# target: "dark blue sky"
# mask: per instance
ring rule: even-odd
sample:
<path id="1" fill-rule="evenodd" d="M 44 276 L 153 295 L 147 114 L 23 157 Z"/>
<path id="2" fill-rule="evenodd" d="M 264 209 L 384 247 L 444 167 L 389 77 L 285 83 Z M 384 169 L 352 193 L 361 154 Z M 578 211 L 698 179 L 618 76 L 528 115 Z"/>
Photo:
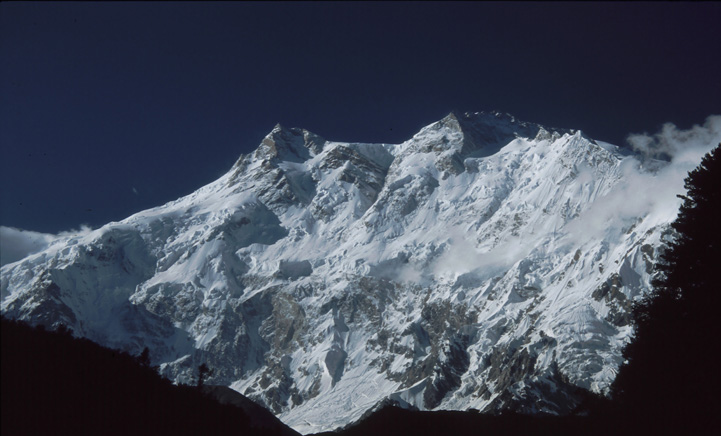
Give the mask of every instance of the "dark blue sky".
<path id="1" fill-rule="evenodd" d="M 0 8 L 0 225 L 53 233 L 87 224 L 95 227 L 186 194 L 224 174 L 241 153 L 252 151 L 275 123 L 303 127 L 332 140 L 399 143 L 451 111 L 502 110 L 523 119 L 551 126 L 582 129 L 591 137 L 622 145 L 627 133 L 654 132 L 669 120 L 683 129 L 703 122 L 708 115 L 721 113 L 721 3 L 711 3 L 305 3 L 60 3 L 2 2 Z"/>

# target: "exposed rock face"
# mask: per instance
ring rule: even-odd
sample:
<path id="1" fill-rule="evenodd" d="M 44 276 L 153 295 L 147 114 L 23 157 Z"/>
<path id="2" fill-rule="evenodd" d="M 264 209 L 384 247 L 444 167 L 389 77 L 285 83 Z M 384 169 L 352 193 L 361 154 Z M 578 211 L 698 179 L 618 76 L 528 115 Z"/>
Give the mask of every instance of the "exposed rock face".
<path id="1" fill-rule="evenodd" d="M 634 161 L 610 146 L 600 145 L 577 132 L 546 129 L 501 113 L 452 115 L 423 129 L 403 145 L 330 143 L 306 130 L 276 126 L 254 153 L 241 157 L 225 176 L 186 197 L 105 226 L 85 236 L 67 237 L 38 254 L 2 267 L 2 313 L 44 325 L 66 324 L 77 334 L 137 353 L 147 345 L 164 374 L 180 382 L 191 382 L 198 364 L 205 363 L 214 370 L 210 383 L 226 385 L 262 403 L 303 434 L 347 425 L 383 402 L 421 409 L 468 409 L 563 413 L 575 405 L 574 386 L 604 391 L 612 381 L 631 331 L 629 313 L 632 302 L 648 290 L 661 233 L 673 216 L 652 215 L 626 216 L 604 223 L 602 232 L 592 225 L 603 200 L 624 186 L 626 173 Z"/>

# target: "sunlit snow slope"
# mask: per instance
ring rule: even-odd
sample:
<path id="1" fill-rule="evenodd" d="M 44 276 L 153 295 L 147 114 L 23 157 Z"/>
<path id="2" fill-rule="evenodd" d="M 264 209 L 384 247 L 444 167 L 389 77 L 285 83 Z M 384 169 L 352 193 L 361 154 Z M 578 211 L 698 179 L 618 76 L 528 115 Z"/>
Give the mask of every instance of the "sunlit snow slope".
<path id="1" fill-rule="evenodd" d="M 665 168 L 658 161 L 648 170 L 613 146 L 586 138 L 580 132 L 545 129 L 496 112 L 446 116 L 399 145 L 331 142 L 304 130 L 276 126 L 252 154 L 242 156 L 225 176 L 187 196 L 80 236 L 60 238 L 42 252 L 2 267 L 2 314 L 46 325 L 67 324 L 77 335 L 137 353 L 147 345 L 163 373 L 177 381 L 190 382 L 198 365 L 206 362 L 214 371 L 210 383 L 227 385 L 264 404 L 299 432 L 315 432 L 347 425 L 384 401 L 421 409 L 464 409 L 566 412 L 576 404 L 573 385 L 604 392 L 621 362 L 620 351 L 632 332 L 629 314 L 630 303 L 648 290 L 659 243 L 678 206 L 674 191 L 658 203 L 630 184 L 651 183 Z"/>

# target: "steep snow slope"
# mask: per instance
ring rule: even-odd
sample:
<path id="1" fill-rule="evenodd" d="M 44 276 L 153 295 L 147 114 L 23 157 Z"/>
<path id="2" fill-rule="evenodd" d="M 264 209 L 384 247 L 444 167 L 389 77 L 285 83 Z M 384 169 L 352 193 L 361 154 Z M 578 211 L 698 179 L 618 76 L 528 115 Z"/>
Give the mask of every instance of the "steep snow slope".
<path id="1" fill-rule="evenodd" d="M 624 156 L 616 147 L 586 138 L 580 132 L 551 130 L 496 112 L 446 116 L 399 145 L 331 142 L 304 130 L 276 126 L 254 153 L 242 156 L 226 175 L 184 198 L 107 225 L 84 236 L 60 238 L 42 252 L 2 267 L 2 311 L 4 315 L 49 325 L 64 323 L 81 336 L 136 352 L 148 345 L 165 375 L 187 383 L 201 362 L 214 369 L 211 383 L 227 385 L 266 405 L 288 424 L 303 433 L 332 429 L 352 422 L 385 400 L 420 409 L 468 409 L 563 413 L 576 405 L 572 385 L 603 391 L 608 388 L 621 361 L 620 350 L 630 336 L 629 309 L 632 301 L 648 290 L 659 241 L 676 210 L 675 198 L 649 208 L 611 208 L 613 199 L 637 173 L 654 180 L 632 156 Z"/>

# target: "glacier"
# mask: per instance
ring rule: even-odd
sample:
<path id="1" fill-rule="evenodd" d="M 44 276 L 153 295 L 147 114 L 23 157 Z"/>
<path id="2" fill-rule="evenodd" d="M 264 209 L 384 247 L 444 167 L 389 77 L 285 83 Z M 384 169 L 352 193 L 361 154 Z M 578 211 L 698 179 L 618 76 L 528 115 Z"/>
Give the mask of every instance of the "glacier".
<path id="1" fill-rule="evenodd" d="M 672 193 L 662 198 L 647 189 L 665 174 L 668 163 L 640 158 L 621 148 L 588 138 L 580 131 L 547 128 L 499 112 L 452 114 L 427 126 L 401 145 L 333 142 L 305 130 L 277 125 L 251 154 L 242 155 L 224 176 L 184 197 L 81 234 L 55 238 L 45 250 L 1 267 L 2 315 L 52 327 L 63 323 L 77 335 L 137 354 L 146 346 L 163 374 L 177 382 L 192 382 L 196 368 L 203 362 L 214 370 L 209 383 L 228 386 L 271 409 L 283 421 L 301 433 L 320 432 L 345 426 L 387 403 L 423 410 L 513 410 L 528 413 L 567 413 L 579 402 L 577 387 L 606 393 L 622 360 L 621 351 L 632 335 L 631 304 L 649 291 L 655 263 L 679 204 L 673 193 L 682 193 L 683 171 L 673 177 Z"/>

